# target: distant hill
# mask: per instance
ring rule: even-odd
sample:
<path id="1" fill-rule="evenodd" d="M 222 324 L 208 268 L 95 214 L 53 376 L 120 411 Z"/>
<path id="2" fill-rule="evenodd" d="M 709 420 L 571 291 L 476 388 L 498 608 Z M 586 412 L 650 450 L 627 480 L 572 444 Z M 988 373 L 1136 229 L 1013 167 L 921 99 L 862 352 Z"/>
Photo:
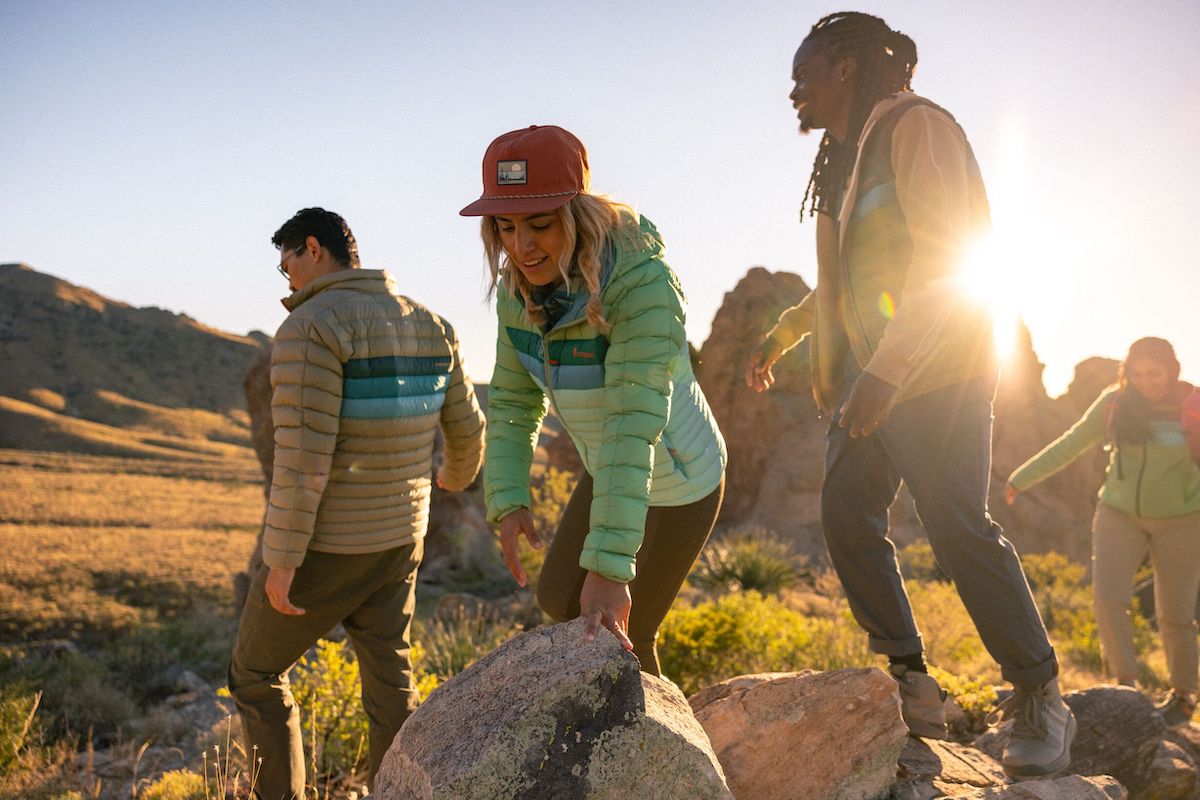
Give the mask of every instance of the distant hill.
<path id="1" fill-rule="evenodd" d="M 156 308 L 136 308 L 18 263 L 0 266 L 0 448 L 47 450 L 150 457 L 227 455 L 250 444 L 242 381 L 244 370 L 269 339 L 237 336 L 202 325 L 191 318 Z"/>

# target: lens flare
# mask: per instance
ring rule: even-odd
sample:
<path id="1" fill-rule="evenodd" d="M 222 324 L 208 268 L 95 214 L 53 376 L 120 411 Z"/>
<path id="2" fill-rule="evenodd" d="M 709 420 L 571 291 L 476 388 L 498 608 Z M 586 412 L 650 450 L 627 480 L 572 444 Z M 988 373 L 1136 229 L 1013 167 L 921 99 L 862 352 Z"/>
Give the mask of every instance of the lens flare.
<path id="1" fill-rule="evenodd" d="M 886 319 L 890 320 L 894 318 L 895 314 L 895 302 L 890 292 L 883 291 L 879 297 L 878 306 L 879 311 Z"/>

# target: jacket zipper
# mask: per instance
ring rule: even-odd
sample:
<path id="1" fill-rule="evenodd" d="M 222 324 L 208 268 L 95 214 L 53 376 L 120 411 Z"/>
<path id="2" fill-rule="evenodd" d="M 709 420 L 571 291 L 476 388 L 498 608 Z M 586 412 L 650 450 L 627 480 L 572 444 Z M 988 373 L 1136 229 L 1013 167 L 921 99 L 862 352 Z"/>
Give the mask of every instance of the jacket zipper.
<path id="1" fill-rule="evenodd" d="M 1140 503 L 1143 478 L 1148 458 L 1148 446 L 1144 443 L 1141 463 L 1139 469 L 1136 487 L 1135 498 L 1135 516 L 1142 517 Z"/>

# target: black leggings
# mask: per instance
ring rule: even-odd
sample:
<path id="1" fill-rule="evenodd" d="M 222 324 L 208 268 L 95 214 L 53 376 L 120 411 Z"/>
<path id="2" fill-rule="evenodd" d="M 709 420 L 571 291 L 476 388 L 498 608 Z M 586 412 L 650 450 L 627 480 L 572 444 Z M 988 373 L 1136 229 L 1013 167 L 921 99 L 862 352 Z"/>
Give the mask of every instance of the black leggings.
<path id="1" fill-rule="evenodd" d="M 723 476 L 720 485 L 707 496 L 691 504 L 675 507 L 648 507 L 644 538 L 637 555 L 637 575 L 630 584 L 632 603 L 628 633 L 643 671 L 655 675 L 661 674 L 656 647 L 657 632 L 714 525 L 722 502 L 725 482 Z M 536 590 L 537 602 L 549 616 L 561 623 L 581 614 L 579 598 L 587 573 L 578 563 L 589 530 L 593 483 L 592 477 L 585 472 L 580 479 L 566 507 L 546 556 Z"/>

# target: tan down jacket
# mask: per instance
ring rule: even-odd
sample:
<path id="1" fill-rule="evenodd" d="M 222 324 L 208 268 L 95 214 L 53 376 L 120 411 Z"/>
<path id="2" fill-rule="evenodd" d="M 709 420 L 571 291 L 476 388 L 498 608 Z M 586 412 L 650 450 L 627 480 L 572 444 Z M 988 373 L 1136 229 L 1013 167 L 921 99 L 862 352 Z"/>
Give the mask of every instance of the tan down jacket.
<path id="1" fill-rule="evenodd" d="M 275 432 L 274 469 L 263 540 L 263 561 L 272 568 L 295 568 L 303 562 L 307 550 L 347 554 L 378 552 L 411 543 L 425 535 L 433 470 L 432 457 L 436 428 L 441 427 L 445 438 L 445 480 L 448 490 L 463 490 L 474 480 L 482 460 L 484 419 L 459 354 L 457 337 L 449 324 L 423 306 L 399 294 L 391 277 L 385 271 L 352 269 L 321 276 L 283 301 L 292 312 L 278 330 L 272 354 L 272 409 Z"/>

